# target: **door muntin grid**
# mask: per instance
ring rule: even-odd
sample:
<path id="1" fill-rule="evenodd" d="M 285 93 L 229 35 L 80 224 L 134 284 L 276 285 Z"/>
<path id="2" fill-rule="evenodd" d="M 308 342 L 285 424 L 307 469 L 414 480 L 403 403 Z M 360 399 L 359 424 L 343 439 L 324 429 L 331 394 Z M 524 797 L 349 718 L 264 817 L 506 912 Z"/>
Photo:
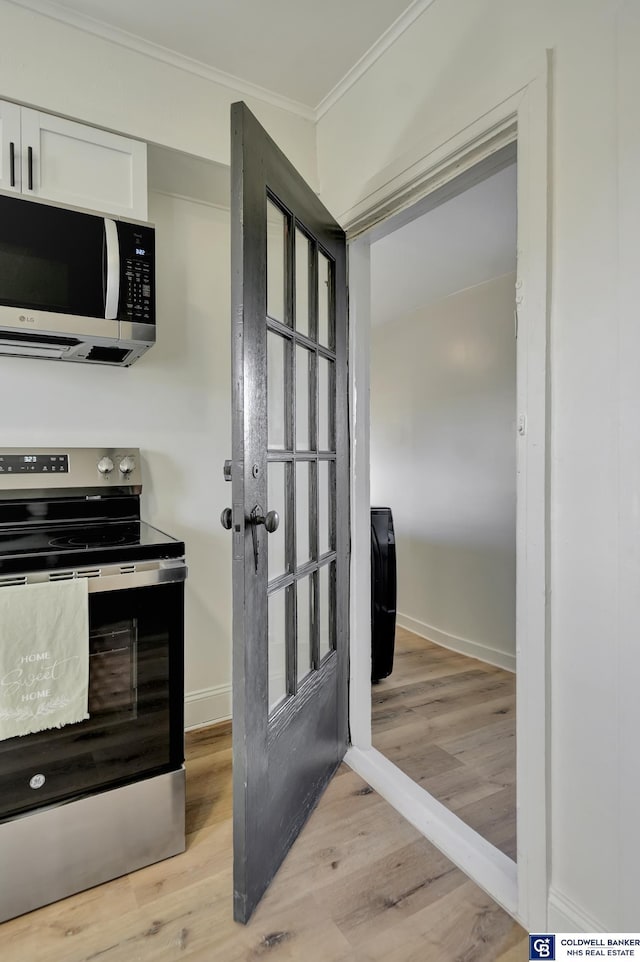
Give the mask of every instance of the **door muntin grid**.
<path id="1" fill-rule="evenodd" d="M 278 548 L 268 555 L 268 585 L 269 613 L 278 611 L 277 626 L 269 629 L 270 716 L 287 707 L 336 649 L 336 489 L 335 264 L 306 227 L 297 220 L 275 196 L 268 193 L 267 250 L 267 302 L 265 309 L 268 345 L 277 345 L 277 362 L 267 363 L 267 416 L 281 420 L 268 425 L 268 510 L 276 510 L 285 521 Z M 281 483 L 272 479 L 285 477 L 284 505 L 276 502 L 283 497 Z M 284 293 L 282 304 L 269 285 Z M 276 262 L 269 276 L 269 254 Z M 284 256 L 280 262 L 280 239 Z M 283 676 L 286 680 L 286 692 L 282 688 Z"/>

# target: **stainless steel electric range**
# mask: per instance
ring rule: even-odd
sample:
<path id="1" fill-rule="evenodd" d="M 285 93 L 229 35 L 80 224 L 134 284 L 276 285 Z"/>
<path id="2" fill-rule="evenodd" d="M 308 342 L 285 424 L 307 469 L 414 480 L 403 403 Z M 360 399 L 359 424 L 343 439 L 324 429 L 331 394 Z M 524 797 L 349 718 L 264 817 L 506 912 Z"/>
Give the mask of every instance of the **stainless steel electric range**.
<path id="1" fill-rule="evenodd" d="M 0 599 L 9 600 L 9 591 L 31 619 L 39 585 L 86 579 L 88 670 L 85 720 L 7 737 L 1 719 L 17 718 L 16 701 L 33 715 L 52 704 L 50 677 L 57 674 L 52 662 L 36 663 L 47 646 L 47 626 L 59 616 L 54 604 L 36 620 L 38 638 L 16 639 L 16 618 L 11 640 L 0 622 L 0 646 L 13 644 L 15 666 L 4 663 L 0 677 L 0 865 L 0 922 L 184 850 L 183 618 L 185 578 L 184 544 L 140 520 L 141 473 L 139 452 L 134 449 L 0 448 Z M 31 704 L 42 695 L 43 704 Z"/>

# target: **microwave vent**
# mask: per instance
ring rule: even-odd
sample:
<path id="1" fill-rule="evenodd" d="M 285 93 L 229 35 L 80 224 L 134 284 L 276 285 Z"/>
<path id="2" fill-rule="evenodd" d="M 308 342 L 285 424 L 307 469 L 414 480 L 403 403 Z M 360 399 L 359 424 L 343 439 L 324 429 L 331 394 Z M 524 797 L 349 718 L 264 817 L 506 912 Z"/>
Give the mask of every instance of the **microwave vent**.
<path id="1" fill-rule="evenodd" d="M 61 359 L 80 344 L 79 340 L 72 338 L 45 335 L 26 332 L 1 332 L 0 337 L 0 354 L 24 357 L 34 357 L 54 359 Z"/>
<path id="2" fill-rule="evenodd" d="M 22 343 L 31 344 L 37 346 L 43 345 L 55 347 L 76 347 L 81 343 L 78 339 L 63 336 L 42 334 L 33 332 L 17 332 L 11 332 L 10 337 L 1 337 L 2 344 L 12 343 L 13 344 Z"/>
<path id="3" fill-rule="evenodd" d="M 101 362 L 118 364 L 123 362 L 130 353 L 131 350 L 97 345 L 92 347 L 86 356 L 87 361 Z"/>

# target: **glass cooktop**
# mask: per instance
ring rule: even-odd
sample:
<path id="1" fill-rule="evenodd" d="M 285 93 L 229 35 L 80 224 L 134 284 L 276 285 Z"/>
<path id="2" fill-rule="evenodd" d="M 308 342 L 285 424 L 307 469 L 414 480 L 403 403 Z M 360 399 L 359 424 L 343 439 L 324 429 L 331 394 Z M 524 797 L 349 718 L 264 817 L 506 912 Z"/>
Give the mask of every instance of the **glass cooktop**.
<path id="1" fill-rule="evenodd" d="M 118 564 L 139 561 L 183 557 L 185 544 L 142 521 L 113 521 L 105 524 L 54 525 L 0 529 L 0 574 L 77 566 Z"/>

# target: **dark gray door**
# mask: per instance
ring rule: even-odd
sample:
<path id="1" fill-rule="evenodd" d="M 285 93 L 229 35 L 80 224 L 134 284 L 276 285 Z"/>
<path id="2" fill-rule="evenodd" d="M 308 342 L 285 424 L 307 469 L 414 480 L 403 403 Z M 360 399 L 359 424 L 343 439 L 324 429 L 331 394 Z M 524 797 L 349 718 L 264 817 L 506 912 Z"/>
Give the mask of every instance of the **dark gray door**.
<path id="1" fill-rule="evenodd" d="M 234 915 L 246 923 L 344 755 L 347 740 L 349 497 L 347 387 L 346 257 L 345 234 L 243 103 L 232 105 L 232 327 L 233 409 L 232 508 L 223 520 L 233 529 L 233 746 L 234 830 Z"/>

